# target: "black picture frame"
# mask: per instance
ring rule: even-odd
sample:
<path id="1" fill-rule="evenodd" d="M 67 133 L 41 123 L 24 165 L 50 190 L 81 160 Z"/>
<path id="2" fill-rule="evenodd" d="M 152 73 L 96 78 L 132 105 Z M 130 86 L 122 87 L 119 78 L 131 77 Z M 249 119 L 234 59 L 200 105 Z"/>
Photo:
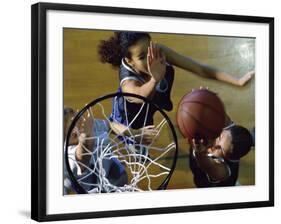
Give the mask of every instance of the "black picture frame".
<path id="1" fill-rule="evenodd" d="M 31 51 L 32 67 L 32 80 L 31 119 L 32 135 L 31 176 L 31 218 L 38 221 L 68 220 L 105 217 L 125 216 L 155 214 L 185 212 L 214 210 L 261 207 L 274 206 L 274 18 L 268 17 L 261 17 L 219 14 L 156 10 L 147 9 L 127 8 L 109 7 L 81 5 L 46 3 L 37 3 L 32 6 L 32 15 L 31 19 L 32 31 L 32 47 Z M 46 178 L 47 174 L 46 165 L 46 150 L 47 140 L 46 136 L 47 120 L 47 115 L 46 72 L 46 62 L 47 58 L 46 53 L 47 18 L 46 14 L 48 10 L 90 13 L 104 13 L 130 15 L 161 17 L 172 18 L 184 18 L 236 22 L 243 22 L 264 24 L 268 24 L 269 28 L 269 56 L 268 60 L 269 66 L 269 119 L 268 123 L 269 127 L 269 171 L 268 196 L 269 200 L 262 201 L 235 203 L 214 204 L 190 206 L 178 206 L 158 208 L 122 210 L 59 214 L 47 214 L 46 208 L 47 204 L 46 195 L 47 191 L 46 186 Z"/>

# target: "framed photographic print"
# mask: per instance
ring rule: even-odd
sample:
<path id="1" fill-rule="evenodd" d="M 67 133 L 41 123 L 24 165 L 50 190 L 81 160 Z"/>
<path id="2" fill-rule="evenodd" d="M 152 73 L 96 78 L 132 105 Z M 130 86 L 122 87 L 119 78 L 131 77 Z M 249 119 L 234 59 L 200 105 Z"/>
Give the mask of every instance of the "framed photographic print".
<path id="1" fill-rule="evenodd" d="M 137 215 L 274 206 L 274 84 L 274 18 L 142 9 L 44 3 L 39 3 L 32 6 L 32 219 L 43 221 Z"/>

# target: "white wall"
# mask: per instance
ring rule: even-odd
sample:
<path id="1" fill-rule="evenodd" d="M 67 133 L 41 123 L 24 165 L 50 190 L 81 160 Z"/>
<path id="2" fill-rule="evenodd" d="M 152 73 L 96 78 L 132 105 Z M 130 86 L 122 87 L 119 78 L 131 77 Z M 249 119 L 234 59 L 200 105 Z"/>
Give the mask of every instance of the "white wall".
<path id="1" fill-rule="evenodd" d="M 30 97 L 30 5 L 37 1 L 29 1 L 15 0 L 2 2 L 1 7 L 1 17 L 0 52 L 1 61 L 0 65 L 1 117 L 0 125 L 2 122 L 0 133 L 2 146 L 0 150 L 2 157 L 0 164 L 1 168 L 0 191 L 1 195 L 0 200 L 0 223 L 36 223 L 29 218 L 30 214 Z M 276 89 L 275 98 L 280 95 L 280 87 L 276 86 L 280 84 L 280 63 L 280 42 L 281 38 L 280 33 L 280 19 L 278 1 L 253 1 L 237 0 L 233 1 L 219 0 L 205 1 L 201 0 L 191 1 L 185 1 L 175 0 L 171 1 L 131 0 L 119 0 L 118 2 L 113 0 L 80 1 L 71 0 L 65 1 L 61 0 L 62 3 L 69 3 L 99 5 L 142 8 L 217 13 L 275 17 L 275 60 L 276 64 L 275 71 L 275 83 Z M 276 173 L 275 177 L 276 183 L 276 208 L 270 208 L 242 209 L 236 210 L 203 212 L 135 217 L 109 218 L 105 219 L 62 222 L 59 223 L 136 223 L 158 222 L 159 223 L 200 223 L 207 222 L 230 223 L 259 222 L 264 223 L 271 219 L 277 219 L 280 208 L 280 164 L 277 159 L 281 157 L 280 150 L 280 140 L 276 137 L 275 156 L 276 164 L 275 169 Z M 275 120 L 276 126 L 275 130 L 276 136 L 280 134 L 280 116 L 276 116 Z M 276 102 L 276 106 L 275 115 L 281 114 L 280 103 Z"/>

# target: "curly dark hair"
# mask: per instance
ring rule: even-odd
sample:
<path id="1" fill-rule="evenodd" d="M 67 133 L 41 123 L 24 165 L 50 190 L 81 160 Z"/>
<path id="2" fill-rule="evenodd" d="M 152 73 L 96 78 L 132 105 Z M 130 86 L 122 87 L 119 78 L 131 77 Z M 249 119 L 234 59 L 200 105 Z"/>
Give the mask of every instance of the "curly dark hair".
<path id="1" fill-rule="evenodd" d="M 98 51 L 101 63 L 108 63 L 115 67 L 118 67 L 121 63 L 122 58 L 124 57 L 131 58 L 131 55 L 129 50 L 128 52 L 129 47 L 133 45 L 139 40 L 145 38 L 151 39 L 149 38 L 151 38 L 149 34 L 144 32 L 114 32 L 114 35 L 112 36 L 107 40 L 101 40 L 101 41 L 98 47 Z"/>

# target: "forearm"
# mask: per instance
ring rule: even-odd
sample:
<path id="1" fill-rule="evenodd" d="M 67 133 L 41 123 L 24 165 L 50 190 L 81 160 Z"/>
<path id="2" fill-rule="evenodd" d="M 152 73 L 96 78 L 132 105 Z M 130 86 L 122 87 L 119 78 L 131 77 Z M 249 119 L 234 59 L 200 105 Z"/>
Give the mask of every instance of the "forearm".
<path id="1" fill-rule="evenodd" d="M 198 165 L 202 171 L 203 171 L 210 177 L 214 180 L 218 180 L 220 181 L 226 179 L 228 176 L 228 171 L 225 165 L 222 163 L 215 162 L 208 154 L 207 152 L 195 152 L 195 158 Z"/>
<path id="2" fill-rule="evenodd" d="M 75 156 L 79 166 L 80 166 L 82 172 L 84 171 L 85 167 L 82 165 L 80 164 L 84 164 L 86 166 L 88 165 L 91 157 L 91 155 L 89 155 L 85 154 L 87 153 L 84 148 L 85 146 L 81 143 L 80 142 L 77 146 Z"/>
<path id="3" fill-rule="evenodd" d="M 201 169 L 205 172 L 208 173 L 208 171 L 212 170 L 213 163 L 211 162 L 209 157 L 207 156 L 207 152 L 195 152 L 197 151 L 194 152 L 196 163 L 197 161 L 197 164 L 200 168 Z"/>
<path id="4" fill-rule="evenodd" d="M 116 122 L 112 121 L 114 122 L 110 122 L 110 126 L 114 133 L 118 135 L 122 135 L 129 136 L 137 134 L 137 130 L 134 129 L 130 129 L 126 126 L 120 123 Z"/>
<path id="5" fill-rule="evenodd" d="M 152 77 L 148 82 L 141 86 L 137 88 L 137 94 L 143 96 L 143 97 L 147 97 L 150 98 L 153 94 L 154 96 L 156 85 L 157 85 L 157 81 L 155 81 Z"/>
<path id="6" fill-rule="evenodd" d="M 76 160 L 82 162 L 83 160 L 83 153 L 84 149 L 83 148 L 83 144 L 79 143 L 78 144 L 76 150 L 75 156 L 76 154 Z"/>
<path id="7" fill-rule="evenodd" d="M 188 70 L 204 78 L 213 79 L 221 81 L 229 84 L 238 86 L 240 81 L 231 75 L 225 72 L 220 71 L 217 69 L 208 65 L 197 62 L 189 58 L 185 57 L 184 57 L 181 62 L 179 67 L 184 68 L 182 69 Z"/>
<path id="8" fill-rule="evenodd" d="M 255 73 L 255 72 L 256 71 L 252 70 L 243 75 L 242 77 L 238 78 L 226 72 L 221 71 L 217 69 L 207 65 L 201 64 L 198 63 L 198 65 L 196 69 L 195 68 L 197 74 L 203 77 L 216 79 L 217 80 L 233 85 L 238 86 L 243 86 L 248 82 L 251 80 Z"/>
<path id="9" fill-rule="evenodd" d="M 142 85 L 137 85 L 134 83 L 124 83 L 122 87 L 122 92 L 131 93 L 136 94 L 142 96 L 146 98 L 152 98 L 154 95 L 157 83 L 152 77 L 148 82 Z M 143 100 L 132 97 L 127 97 L 131 102 L 138 103 L 143 103 Z"/>
<path id="10" fill-rule="evenodd" d="M 87 135 L 85 133 L 81 133 L 79 137 L 79 141 L 76 147 L 75 156 L 77 161 L 81 163 L 78 163 L 82 170 L 83 172 L 84 166 L 80 165 L 82 164 L 86 165 L 89 164 L 89 161 L 91 157 L 91 153 L 93 149 L 93 145 L 94 141 L 93 139 L 87 139 Z"/>
<path id="11" fill-rule="evenodd" d="M 239 79 L 237 79 L 231 75 L 227 73 L 218 71 L 216 73 L 215 71 L 214 77 L 215 75 L 215 79 L 216 79 L 223 82 L 237 86 L 241 86 L 240 82 L 239 84 Z"/>

